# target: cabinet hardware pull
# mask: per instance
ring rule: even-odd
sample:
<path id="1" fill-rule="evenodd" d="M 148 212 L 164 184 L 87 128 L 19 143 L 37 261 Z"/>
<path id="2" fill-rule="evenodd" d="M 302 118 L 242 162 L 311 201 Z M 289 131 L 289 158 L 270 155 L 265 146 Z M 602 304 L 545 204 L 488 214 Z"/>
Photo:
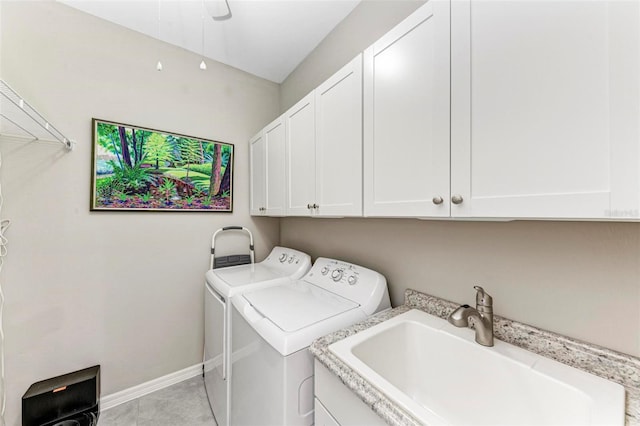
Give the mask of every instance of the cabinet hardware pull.
<path id="1" fill-rule="evenodd" d="M 458 205 L 462 203 L 463 201 L 463 197 L 460 195 L 453 195 L 451 199 L 452 203 Z"/>
<path id="2" fill-rule="evenodd" d="M 310 209 L 312 209 L 312 205 L 311 204 L 307 204 L 307 208 Z"/>
<path id="3" fill-rule="evenodd" d="M 442 197 L 438 196 L 435 197 L 434 196 L 432 200 L 433 204 L 438 205 L 442 204 L 444 200 L 443 199 Z"/>

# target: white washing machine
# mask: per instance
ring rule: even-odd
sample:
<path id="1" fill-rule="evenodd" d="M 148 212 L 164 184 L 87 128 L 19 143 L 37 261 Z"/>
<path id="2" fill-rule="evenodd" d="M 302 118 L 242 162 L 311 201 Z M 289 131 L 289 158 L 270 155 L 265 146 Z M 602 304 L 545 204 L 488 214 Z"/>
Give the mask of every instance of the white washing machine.
<path id="1" fill-rule="evenodd" d="M 260 263 L 243 265 L 210 270 L 206 273 L 205 294 L 205 339 L 203 373 L 206 392 L 218 426 L 228 426 L 231 367 L 230 363 L 231 333 L 231 311 L 230 298 L 247 290 L 263 288 L 285 281 L 302 277 L 311 267 L 311 260 L 308 254 L 290 248 L 274 247 L 268 257 Z"/>
<path id="2" fill-rule="evenodd" d="M 313 425 L 313 358 L 308 349 L 312 341 L 322 336 L 360 321 L 377 312 L 390 308 L 390 304 L 386 280 L 382 275 L 370 269 L 333 259 L 319 258 L 308 273 L 302 278 L 267 288 L 243 293 L 232 298 L 232 362 L 230 423 L 234 426 L 250 425 L 254 426 Z"/>

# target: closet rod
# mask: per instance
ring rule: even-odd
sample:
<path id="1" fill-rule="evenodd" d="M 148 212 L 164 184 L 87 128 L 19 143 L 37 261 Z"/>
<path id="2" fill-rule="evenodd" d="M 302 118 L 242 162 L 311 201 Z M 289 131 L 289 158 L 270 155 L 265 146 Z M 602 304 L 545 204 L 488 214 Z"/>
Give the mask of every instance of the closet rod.
<path id="1" fill-rule="evenodd" d="M 27 125 L 17 123 L 16 120 L 9 117 L 5 114 L 5 105 L 9 107 L 8 109 L 15 111 L 20 111 L 22 115 L 30 119 L 28 123 L 35 125 L 53 137 L 54 140 L 63 144 L 67 149 L 72 150 L 74 142 L 65 136 L 47 120 L 33 107 L 26 101 L 2 79 L 0 79 L 0 94 L 2 95 L 0 112 L 0 116 L 30 136 L 35 140 L 42 140 L 37 136 L 35 131 L 29 130 Z"/>

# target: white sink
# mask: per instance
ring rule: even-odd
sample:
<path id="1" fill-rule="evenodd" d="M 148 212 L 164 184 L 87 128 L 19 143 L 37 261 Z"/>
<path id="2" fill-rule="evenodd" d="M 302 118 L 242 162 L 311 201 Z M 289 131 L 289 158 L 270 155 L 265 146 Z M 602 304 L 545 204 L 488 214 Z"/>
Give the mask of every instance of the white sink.
<path id="1" fill-rule="evenodd" d="M 474 342 L 474 330 L 454 327 L 446 321 L 418 310 L 411 310 L 329 346 L 330 351 L 414 417 L 425 424 L 484 425 L 624 425 L 624 410 L 625 392 L 622 386 L 498 340 L 493 347 L 485 347 Z"/>

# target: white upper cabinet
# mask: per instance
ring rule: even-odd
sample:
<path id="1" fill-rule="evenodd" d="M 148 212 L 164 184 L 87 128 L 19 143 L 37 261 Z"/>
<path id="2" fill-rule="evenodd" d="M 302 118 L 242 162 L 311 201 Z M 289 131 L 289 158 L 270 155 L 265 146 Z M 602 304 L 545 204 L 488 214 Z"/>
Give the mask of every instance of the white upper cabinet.
<path id="1" fill-rule="evenodd" d="M 449 2 L 430 0 L 364 52 L 364 216 L 428 217 L 449 216 L 450 126 L 449 106 L 450 92 L 450 21 Z"/>
<path id="2" fill-rule="evenodd" d="M 280 216 L 284 215 L 286 205 L 285 176 L 285 126 L 282 116 L 270 124 L 250 140 L 250 165 L 251 175 L 250 180 L 251 184 L 250 193 L 250 215 L 259 215 Z"/>
<path id="3" fill-rule="evenodd" d="M 362 54 L 358 56 L 315 90 L 316 134 L 316 198 L 315 205 L 316 214 L 322 216 L 362 216 Z"/>
<path id="4" fill-rule="evenodd" d="M 416 217 L 619 220 L 640 218 L 640 1 L 442 0 L 430 0 L 288 111 L 260 138 L 251 140 L 252 179 L 251 212 L 274 215 Z M 256 177 L 264 174 L 264 183 Z"/>
<path id="5" fill-rule="evenodd" d="M 456 0 L 451 3 L 452 47 L 451 193 L 460 203 L 451 205 L 451 216 L 472 217 L 619 219 L 639 216 L 639 93 L 639 2 L 608 1 L 480 1 Z"/>
<path id="6" fill-rule="evenodd" d="M 315 90 L 300 101 L 285 113 L 287 157 L 286 165 L 287 173 L 287 215 L 320 216 L 362 216 L 362 56 L 359 55 Z"/>
<path id="7" fill-rule="evenodd" d="M 315 201 L 315 146 L 316 142 L 315 127 L 315 110 L 314 93 L 312 92 L 288 110 L 284 115 L 286 134 L 287 159 L 286 163 L 287 175 L 287 215 L 304 216 L 312 214 L 311 206 Z"/>
<path id="8" fill-rule="evenodd" d="M 265 148 L 263 131 L 262 131 L 250 140 L 250 215 L 262 215 L 265 211 L 265 193 L 266 189 L 265 184 Z"/>
<path id="9" fill-rule="evenodd" d="M 285 202 L 286 190 L 285 167 L 285 126 L 284 119 L 280 117 L 264 129 L 265 151 L 265 177 L 265 206 L 267 215 L 276 216 L 281 216 L 285 214 L 286 200 Z"/>

